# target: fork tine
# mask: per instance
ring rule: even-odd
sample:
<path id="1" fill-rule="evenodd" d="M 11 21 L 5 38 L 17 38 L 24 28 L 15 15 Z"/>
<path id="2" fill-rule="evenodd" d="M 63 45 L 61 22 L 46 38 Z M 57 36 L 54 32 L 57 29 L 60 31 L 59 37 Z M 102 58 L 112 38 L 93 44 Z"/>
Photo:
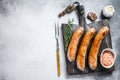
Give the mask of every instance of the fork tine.
<path id="1" fill-rule="evenodd" d="M 59 37 L 59 23 L 57 23 L 57 27 L 58 35 Z"/>
<path id="2" fill-rule="evenodd" d="M 55 22 L 55 38 L 57 33 L 56 27 L 57 27 Z"/>

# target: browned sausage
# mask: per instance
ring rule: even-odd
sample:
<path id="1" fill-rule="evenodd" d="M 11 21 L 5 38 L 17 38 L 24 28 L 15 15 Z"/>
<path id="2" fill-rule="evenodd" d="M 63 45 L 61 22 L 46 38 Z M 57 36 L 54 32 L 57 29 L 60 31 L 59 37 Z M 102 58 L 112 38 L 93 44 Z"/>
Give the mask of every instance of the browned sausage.
<path id="1" fill-rule="evenodd" d="M 84 71 L 85 65 L 85 58 L 87 51 L 88 46 L 92 38 L 96 31 L 96 29 L 94 28 L 89 28 L 85 35 L 86 36 L 84 36 L 78 51 L 76 63 L 77 63 L 77 68 L 83 71 Z"/>
<path id="2" fill-rule="evenodd" d="M 89 60 L 88 58 L 89 67 L 93 70 L 95 70 L 97 66 L 97 61 L 98 63 L 97 58 L 99 57 L 97 57 L 101 43 L 104 38 L 108 33 L 109 32 L 109 28 L 105 26 L 105 27 L 100 28 L 100 29 L 94 39 L 92 43 L 91 48 L 89 54 Z"/>
<path id="3" fill-rule="evenodd" d="M 69 45 L 68 48 L 67 55 L 68 59 L 70 62 L 75 61 L 76 54 L 77 48 L 78 43 L 80 38 L 84 31 L 83 27 L 78 27 L 80 28 L 77 28 L 74 32 Z"/>

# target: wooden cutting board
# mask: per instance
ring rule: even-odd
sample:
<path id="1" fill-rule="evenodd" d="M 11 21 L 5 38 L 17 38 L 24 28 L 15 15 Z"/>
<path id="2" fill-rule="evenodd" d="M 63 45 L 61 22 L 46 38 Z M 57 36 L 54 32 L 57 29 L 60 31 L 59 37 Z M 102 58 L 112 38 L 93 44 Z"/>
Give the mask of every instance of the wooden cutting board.
<path id="1" fill-rule="evenodd" d="M 103 68 L 100 63 L 100 53 L 101 53 L 103 49 L 108 48 L 112 48 L 112 45 L 110 31 L 108 34 L 104 39 L 102 42 L 101 47 L 100 45 L 100 49 L 98 55 L 98 65 L 96 69 L 95 71 L 94 69 L 94 71 L 90 69 L 87 62 L 88 58 L 87 59 L 88 55 L 88 53 L 87 51 L 86 62 L 86 68 L 84 72 L 79 70 L 78 68 L 77 70 L 76 62 L 70 62 L 67 57 L 67 50 L 65 50 L 65 43 L 64 45 L 65 41 L 65 37 L 64 32 L 65 32 L 65 28 L 67 24 L 62 24 L 62 31 L 64 48 L 65 53 L 66 65 L 67 74 L 70 75 L 79 75 L 91 73 L 102 73 L 100 72 L 104 73 L 108 73 L 109 71 L 109 73 L 114 71 L 114 65 L 112 68 L 108 69 Z M 85 31 L 86 32 L 89 27 L 93 27 L 96 28 L 97 32 L 98 32 L 98 31 L 101 27 L 106 26 L 110 28 L 109 23 L 109 21 L 107 20 L 104 20 L 100 21 L 88 24 L 84 27 Z M 80 26 L 78 25 L 73 25 L 72 30 L 71 28 L 72 32 L 78 27 Z M 88 48 L 88 50 L 89 52 L 90 45 Z M 82 39 L 81 37 L 80 41 L 80 43 Z M 85 34 L 84 32 L 83 36 Z M 91 46 L 91 43 L 90 44 Z"/>

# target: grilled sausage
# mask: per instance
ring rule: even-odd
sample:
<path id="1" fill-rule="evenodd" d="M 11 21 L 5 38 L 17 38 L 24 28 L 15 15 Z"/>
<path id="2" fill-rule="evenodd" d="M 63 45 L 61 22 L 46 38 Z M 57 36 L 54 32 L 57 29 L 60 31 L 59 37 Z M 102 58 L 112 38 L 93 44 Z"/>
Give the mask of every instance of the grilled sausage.
<path id="1" fill-rule="evenodd" d="M 108 33 L 109 32 L 109 28 L 105 26 L 101 28 L 100 29 L 94 39 L 92 43 L 91 48 L 89 54 L 89 60 L 88 58 L 89 67 L 93 70 L 95 70 L 97 66 L 97 58 L 99 57 L 97 57 L 101 43 L 102 41 Z"/>
<path id="2" fill-rule="evenodd" d="M 76 63 L 77 63 L 77 68 L 83 71 L 84 71 L 85 65 L 85 58 L 87 51 L 88 46 L 92 38 L 96 31 L 96 29 L 94 28 L 89 28 L 85 35 L 86 36 L 84 36 L 78 51 Z"/>
<path id="3" fill-rule="evenodd" d="M 75 61 L 77 48 L 78 43 L 80 38 L 84 31 L 83 27 L 80 27 L 76 29 L 75 32 L 74 32 L 69 45 L 68 48 L 67 55 L 68 59 L 70 62 Z"/>

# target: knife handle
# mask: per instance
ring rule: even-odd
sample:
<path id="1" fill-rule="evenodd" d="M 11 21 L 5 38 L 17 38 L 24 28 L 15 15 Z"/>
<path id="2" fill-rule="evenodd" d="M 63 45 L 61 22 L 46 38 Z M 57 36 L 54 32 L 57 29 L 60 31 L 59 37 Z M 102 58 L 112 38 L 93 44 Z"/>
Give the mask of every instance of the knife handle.
<path id="1" fill-rule="evenodd" d="M 60 52 L 61 51 L 57 50 L 57 69 L 58 77 L 60 77 L 60 72 L 61 74 L 60 69 Z"/>

